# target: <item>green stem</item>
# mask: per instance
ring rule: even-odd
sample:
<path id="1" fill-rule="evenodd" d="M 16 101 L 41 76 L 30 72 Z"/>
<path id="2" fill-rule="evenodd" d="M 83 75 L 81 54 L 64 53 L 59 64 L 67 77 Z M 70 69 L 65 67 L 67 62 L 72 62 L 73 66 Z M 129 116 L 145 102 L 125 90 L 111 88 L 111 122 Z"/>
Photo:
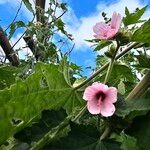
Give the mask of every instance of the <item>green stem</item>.
<path id="1" fill-rule="evenodd" d="M 39 150 L 43 148 L 46 144 L 50 143 L 53 139 L 57 138 L 58 135 L 59 137 L 60 132 L 69 125 L 70 117 L 67 117 L 64 121 L 54 128 L 52 128 L 49 132 L 44 135 L 44 137 L 34 144 L 30 149 L 31 150 Z"/>
<path id="2" fill-rule="evenodd" d="M 101 140 L 105 139 L 109 134 L 110 132 L 110 127 L 106 127 L 105 130 L 101 136 L 100 139 Z"/>
<path id="3" fill-rule="evenodd" d="M 116 56 L 120 46 L 119 47 L 119 43 L 117 40 L 117 46 L 115 51 L 113 55 L 109 64 L 107 72 L 105 77 L 104 84 L 106 84 L 109 79 L 110 75 L 112 71 L 113 66 L 115 61 Z"/>
<path id="4" fill-rule="evenodd" d="M 86 110 L 87 106 L 84 106 L 81 110 L 76 116 L 74 119 L 72 119 L 73 122 L 80 118 Z"/>
<path id="5" fill-rule="evenodd" d="M 92 75 L 92 76 L 88 78 L 83 82 L 79 85 L 74 88 L 76 90 L 82 87 L 88 83 L 103 71 L 109 66 L 110 62 L 109 62 L 104 65 Z M 137 43 L 132 43 L 131 45 L 126 48 L 126 49 L 116 56 L 115 60 L 119 59 L 120 58 L 123 56 L 133 48 L 139 44 Z"/>

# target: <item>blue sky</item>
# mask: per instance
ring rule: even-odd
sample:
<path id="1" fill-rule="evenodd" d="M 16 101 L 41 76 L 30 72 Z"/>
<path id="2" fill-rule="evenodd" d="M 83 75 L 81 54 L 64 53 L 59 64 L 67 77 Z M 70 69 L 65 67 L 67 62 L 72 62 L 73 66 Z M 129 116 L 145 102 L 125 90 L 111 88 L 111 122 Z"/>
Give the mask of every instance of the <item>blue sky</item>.
<path id="1" fill-rule="evenodd" d="M 85 42 L 85 39 L 92 39 L 93 37 L 93 33 L 92 29 L 93 25 L 97 22 L 102 21 L 101 12 L 104 11 L 108 14 L 109 18 L 110 17 L 114 11 L 119 12 L 123 17 L 124 13 L 124 7 L 126 6 L 132 11 L 136 9 L 138 7 L 142 7 L 146 5 L 150 5 L 150 1 L 148 0 L 62 0 L 68 3 L 69 11 L 64 17 L 64 19 L 66 23 L 66 29 L 68 32 L 73 34 L 75 41 L 75 48 L 72 53 L 70 58 L 71 60 L 79 65 L 83 66 L 84 72 L 85 75 L 89 75 L 91 73 L 90 70 L 85 70 L 85 68 L 90 66 L 94 67 L 95 65 L 95 58 L 97 54 L 97 53 L 93 52 L 93 49 L 89 43 Z M 1 26 L 5 29 L 13 19 L 15 15 L 17 9 L 19 5 L 19 0 L 0 0 L 0 26 Z M 27 11 L 23 5 L 23 7 L 18 16 L 17 20 L 20 20 L 27 21 L 31 18 L 31 14 L 27 12 Z M 12 39 L 13 44 L 16 40 L 21 34 L 22 30 L 18 30 Z M 145 12 L 144 18 L 148 18 L 150 14 L 150 10 L 149 7 L 146 13 Z M 16 48 L 23 45 L 23 40 L 21 40 L 21 41 Z"/>

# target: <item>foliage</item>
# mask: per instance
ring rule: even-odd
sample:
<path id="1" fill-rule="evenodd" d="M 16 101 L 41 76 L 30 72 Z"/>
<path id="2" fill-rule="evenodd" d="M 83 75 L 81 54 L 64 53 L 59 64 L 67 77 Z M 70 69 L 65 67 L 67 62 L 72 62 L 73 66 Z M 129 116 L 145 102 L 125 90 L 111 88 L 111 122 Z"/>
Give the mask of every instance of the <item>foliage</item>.
<path id="1" fill-rule="evenodd" d="M 125 11 L 126 17 L 123 18 L 123 22 L 125 26 L 132 24 L 134 24 L 140 22 L 139 19 L 141 18 L 145 11 L 147 7 L 148 6 L 144 7 L 141 9 L 137 9 L 134 13 L 130 13 L 127 7 L 126 6 Z"/>
<path id="2" fill-rule="evenodd" d="M 140 29 L 137 29 L 134 33 L 132 37 L 133 42 L 134 41 L 146 43 L 150 43 L 150 39 L 149 41 L 150 37 L 150 20 L 149 20 L 145 22 Z"/>
<path id="3" fill-rule="evenodd" d="M 34 12 L 31 4 L 29 1 L 30 0 L 23 0 L 23 2 L 27 8 L 30 12 Z"/>
<path id="4" fill-rule="evenodd" d="M 80 97 L 82 97 L 77 92 L 73 90 L 73 88 L 68 85 L 64 78 L 62 73 L 58 70 L 58 66 L 50 64 L 49 65 L 45 65 L 41 63 L 40 63 L 36 65 L 35 73 L 30 76 L 25 80 L 23 81 L 19 81 L 8 89 L 3 90 L 0 94 L 1 110 L 1 122 L 0 120 L 1 128 L 1 136 L 0 140 L 1 144 L 5 139 L 9 138 L 7 136 L 15 133 L 22 128 L 26 126 L 31 124 L 38 115 L 40 115 L 40 112 L 45 109 L 58 109 L 61 107 L 63 107 L 69 115 L 72 112 L 73 108 L 77 107 L 81 107 L 83 103 Z M 4 97 L 5 93 L 7 93 L 7 97 Z M 5 125 L 4 123 L 3 125 L 4 121 L 5 119 Z"/>
<path id="5" fill-rule="evenodd" d="M 120 148 L 119 149 L 120 144 L 117 142 L 111 140 L 105 141 L 99 141 L 99 133 L 97 129 L 92 127 L 93 126 L 87 126 L 71 124 L 71 130 L 68 135 L 64 138 L 61 139 L 61 141 L 52 142 L 51 144 L 46 146 L 45 149 L 53 148 L 54 149 L 64 149 L 68 150 L 70 149 L 77 150 L 81 149 L 82 150 L 92 149 L 93 150 L 108 150 L 110 149 L 115 150 L 119 150 Z"/>

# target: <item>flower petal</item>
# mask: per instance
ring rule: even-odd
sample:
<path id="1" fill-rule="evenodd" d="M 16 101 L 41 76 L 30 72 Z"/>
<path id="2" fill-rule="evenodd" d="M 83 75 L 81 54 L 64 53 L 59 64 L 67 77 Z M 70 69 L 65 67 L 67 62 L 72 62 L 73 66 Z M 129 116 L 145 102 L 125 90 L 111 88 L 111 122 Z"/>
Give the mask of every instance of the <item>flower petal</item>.
<path id="1" fill-rule="evenodd" d="M 88 86 L 85 90 L 83 95 L 83 99 L 89 101 L 87 100 L 91 100 L 95 99 L 95 96 L 99 89 L 94 88 L 92 85 L 90 86 Z"/>
<path id="2" fill-rule="evenodd" d="M 118 31 L 117 31 L 114 29 L 110 29 L 107 33 L 107 39 L 110 39 L 114 37 Z"/>
<path id="3" fill-rule="evenodd" d="M 111 28 L 116 30 L 116 34 L 117 33 L 120 27 L 121 21 L 121 16 L 118 12 L 118 14 L 115 12 L 114 12 L 112 17 L 111 22 L 110 24 Z"/>
<path id="4" fill-rule="evenodd" d="M 108 89 L 105 94 L 106 94 L 105 102 L 106 101 L 111 103 L 115 103 L 117 100 L 117 89 L 115 87 L 112 87 L 108 88 Z"/>
<path id="5" fill-rule="evenodd" d="M 95 35 L 93 36 L 97 39 L 106 40 L 109 38 L 107 36 L 99 35 Z"/>
<path id="6" fill-rule="evenodd" d="M 99 32 L 107 31 L 108 25 L 103 22 L 98 22 L 100 23 L 96 23 L 96 24 L 93 28 L 94 33 L 99 34 L 101 33 Z"/>
<path id="7" fill-rule="evenodd" d="M 94 115 L 99 114 L 100 114 L 100 107 L 102 106 L 98 105 L 98 104 L 96 99 L 94 99 L 92 100 L 87 102 L 87 107 L 88 111 L 92 114 L 96 114 Z"/>
<path id="8" fill-rule="evenodd" d="M 101 112 L 99 112 L 103 115 L 101 116 L 108 117 L 113 115 L 115 111 L 115 107 L 112 103 L 105 101 L 101 104 Z"/>
<path id="9" fill-rule="evenodd" d="M 104 84 L 96 82 L 95 82 L 90 86 L 88 86 L 85 90 L 83 95 L 83 99 L 89 101 L 87 100 L 91 100 L 95 99 L 96 94 L 101 91 L 101 92 L 105 93 L 108 89 L 108 86 Z"/>
<path id="10" fill-rule="evenodd" d="M 92 87 L 98 91 L 101 91 L 105 93 L 105 91 L 107 91 L 109 89 L 107 85 L 97 82 L 94 82 L 92 85 Z"/>

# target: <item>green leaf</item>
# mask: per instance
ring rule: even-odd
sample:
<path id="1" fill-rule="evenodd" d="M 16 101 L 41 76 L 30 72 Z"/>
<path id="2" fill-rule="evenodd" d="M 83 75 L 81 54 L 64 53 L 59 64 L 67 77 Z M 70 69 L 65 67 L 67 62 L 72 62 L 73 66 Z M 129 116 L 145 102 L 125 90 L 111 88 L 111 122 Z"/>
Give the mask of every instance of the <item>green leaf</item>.
<path id="1" fill-rule="evenodd" d="M 65 111 L 62 109 L 58 111 L 49 110 L 45 110 L 42 112 L 42 116 L 39 122 L 34 123 L 33 125 L 22 130 L 16 134 L 14 136 L 17 141 L 21 141 L 14 144 L 14 147 L 19 147 L 24 143 L 25 143 L 29 146 L 31 146 L 34 141 L 34 143 L 36 142 L 43 138 L 50 130 L 54 131 L 53 129 L 57 126 L 59 126 L 61 122 L 64 122 L 66 115 Z M 58 138 L 58 133 L 56 137 L 52 137 L 58 139 L 63 136 L 66 136 L 66 132 L 61 132 L 61 136 L 59 137 Z M 52 134 L 54 134 L 54 132 L 49 132 Z M 55 132 L 57 131 L 56 129 Z M 63 130 L 66 131 L 68 130 Z M 52 136 L 51 134 L 50 136 Z M 69 126 L 69 123 L 68 124 Z"/>
<path id="2" fill-rule="evenodd" d="M 67 84 L 63 75 L 59 70 L 59 66 L 51 64 L 47 65 L 42 63 L 37 63 L 35 73 L 28 77 L 26 80 L 17 82 L 16 84 L 12 85 L 10 89 L 7 89 L 0 91 L 0 127 L 1 125 L 0 132 L 0 143 L 4 142 L 7 138 L 28 125 L 32 124 L 32 123 L 37 116 L 39 116 L 43 109 L 61 109 L 59 108 L 63 107 L 69 115 L 75 107 L 82 107 L 84 102 L 82 99 L 82 94 L 74 90 L 71 86 Z"/>
<path id="3" fill-rule="evenodd" d="M 139 150 L 149 150 L 150 146 L 150 113 L 146 114 L 148 115 L 137 117 L 139 118 L 134 119 L 133 123 L 131 124 L 129 129 L 125 132 L 128 132 L 126 133 L 136 138 L 137 140 L 137 145 L 139 148 Z"/>
<path id="4" fill-rule="evenodd" d="M 100 41 L 94 50 L 94 51 L 98 51 L 111 44 L 113 42 L 111 41 Z"/>
<path id="5" fill-rule="evenodd" d="M 97 67 L 100 67 L 103 66 L 106 62 L 107 64 L 109 60 L 108 59 L 104 54 L 104 56 L 102 55 L 97 55 L 96 61 Z"/>
<path id="6" fill-rule="evenodd" d="M 143 55 L 139 55 L 135 57 L 138 59 L 138 65 L 136 65 L 136 67 L 141 68 L 145 68 L 150 69 L 150 57 L 148 56 Z"/>
<path id="7" fill-rule="evenodd" d="M 28 1 L 30 0 L 23 0 L 23 2 L 26 7 L 29 11 L 33 13 L 34 11 L 32 7 L 32 4 Z"/>
<path id="8" fill-rule="evenodd" d="M 139 19 L 141 18 L 145 11 L 147 7 L 148 6 L 143 7 L 142 9 L 138 9 L 135 13 L 130 13 L 127 7 L 125 7 L 125 11 L 126 17 L 123 18 L 123 22 L 125 26 L 132 24 L 138 23 Z"/>
<path id="9" fill-rule="evenodd" d="M 96 43 L 102 41 L 99 39 L 93 39 L 91 40 L 84 40 L 91 43 Z"/>
<path id="10" fill-rule="evenodd" d="M 65 119 L 66 115 L 65 111 L 62 109 L 61 109 L 57 111 L 51 110 L 52 111 L 48 110 L 44 110 L 42 113 L 41 119 L 37 122 L 33 124 L 33 125 L 22 130 L 16 134 L 15 135 L 14 137 L 18 140 L 26 143 L 31 144 L 33 142 L 35 142 L 44 136 L 44 134 L 46 134 L 49 130 L 53 128 L 59 124 Z"/>
<path id="11" fill-rule="evenodd" d="M 3 89 L 10 86 L 11 84 L 15 83 L 15 79 L 18 73 L 20 72 L 18 68 L 10 66 L 1 66 L 0 69 L 0 89 Z"/>
<path id="12" fill-rule="evenodd" d="M 121 148 L 123 150 L 138 150 L 137 143 L 136 139 L 135 138 L 128 135 L 122 133 L 121 136 L 122 143 Z"/>
<path id="13" fill-rule="evenodd" d="M 115 86 L 117 86 L 120 82 L 120 80 L 127 81 L 134 83 L 136 75 L 135 77 L 135 75 L 132 71 L 130 67 L 125 64 L 119 64 L 115 63 L 113 67 L 112 73 L 111 74 L 110 79 L 109 81 Z"/>
<path id="14" fill-rule="evenodd" d="M 61 3 L 60 6 L 62 10 L 67 11 L 68 9 L 67 8 L 67 4 L 65 3 Z"/>
<path id="15" fill-rule="evenodd" d="M 128 135 L 124 133 L 122 133 L 119 135 L 114 134 L 113 133 L 112 138 L 115 138 L 118 142 L 122 143 L 120 147 L 121 149 L 122 150 L 138 150 L 137 144 L 137 140 L 135 138 Z"/>
<path id="16" fill-rule="evenodd" d="M 134 74 L 133 76 L 132 70 L 129 68 L 130 67 L 124 64 L 115 64 L 113 70 L 113 75 L 112 76 L 116 78 L 117 76 L 117 78 L 121 77 L 119 78 L 124 78 L 124 80 L 129 80 L 127 81 L 133 82 L 135 79 Z"/>
<path id="17" fill-rule="evenodd" d="M 149 20 L 145 22 L 140 28 L 135 31 L 132 37 L 132 41 L 141 42 L 146 43 L 150 43 L 150 20 Z"/>
<path id="18" fill-rule="evenodd" d="M 86 126 L 74 124 L 72 122 L 71 126 L 71 130 L 68 135 L 68 136 L 61 139 L 55 142 L 53 142 L 48 145 L 43 149 L 48 150 L 48 149 L 67 150 L 71 150 L 69 149 L 76 150 L 120 150 L 120 144 L 117 142 L 110 140 L 99 141 L 99 133 L 97 129 L 91 126 Z"/>
<path id="19" fill-rule="evenodd" d="M 118 84 L 118 90 L 120 94 L 124 95 L 125 93 L 125 83 L 124 85 L 123 81 L 119 81 L 121 82 Z"/>
<path id="20" fill-rule="evenodd" d="M 59 30 L 64 31 L 64 25 L 65 25 L 63 21 L 60 19 L 59 18 L 56 22 L 56 26 L 57 26 Z"/>
<path id="21" fill-rule="evenodd" d="M 116 112 L 115 111 L 116 115 L 120 116 L 124 116 L 123 117 L 129 114 L 130 112 L 135 111 L 139 111 L 150 110 L 150 99 L 136 99 L 132 100 L 125 101 L 126 103 L 122 106 L 121 104 L 120 107 L 118 105 Z"/>

